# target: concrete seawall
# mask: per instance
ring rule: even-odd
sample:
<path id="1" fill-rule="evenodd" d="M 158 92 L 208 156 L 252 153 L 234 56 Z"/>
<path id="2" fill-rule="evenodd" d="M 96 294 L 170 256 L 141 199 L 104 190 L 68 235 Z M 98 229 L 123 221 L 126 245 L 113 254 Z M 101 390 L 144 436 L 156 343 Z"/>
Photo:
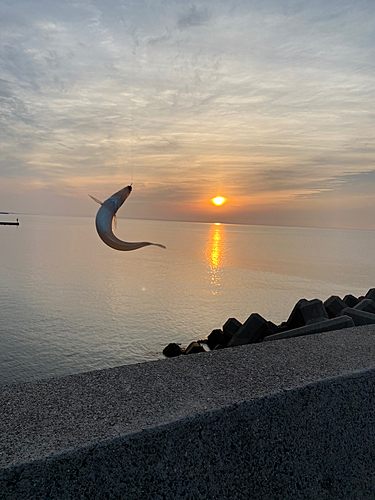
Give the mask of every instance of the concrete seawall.
<path id="1" fill-rule="evenodd" d="M 327 333 L 257 344 L 30 383 L 0 387 L 1 440 L 0 498 L 13 499 L 71 498 L 182 499 L 337 499 L 373 499 L 375 490 L 374 462 L 375 458 L 375 324 Z"/>

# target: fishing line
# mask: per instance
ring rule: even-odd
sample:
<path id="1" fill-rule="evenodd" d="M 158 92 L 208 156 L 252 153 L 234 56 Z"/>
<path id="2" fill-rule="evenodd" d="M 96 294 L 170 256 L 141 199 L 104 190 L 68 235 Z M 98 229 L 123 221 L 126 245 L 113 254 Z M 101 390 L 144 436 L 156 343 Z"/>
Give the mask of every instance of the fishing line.
<path id="1" fill-rule="evenodd" d="M 132 100 L 131 105 L 131 142 L 130 146 L 131 152 L 131 159 L 130 163 L 131 171 L 131 184 L 133 184 L 133 180 L 134 160 L 134 110 L 133 108 L 134 104 Z M 133 70 L 133 74 L 134 76 L 134 72 Z"/>
<path id="2" fill-rule="evenodd" d="M 130 153 L 131 158 L 130 159 L 131 181 L 131 185 L 133 185 L 134 167 L 134 145 L 135 141 L 134 130 L 134 101 L 132 97 L 133 91 L 135 84 L 135 72 L 136 52 L 136 48 L 132 49 L 131 66 L 131 78 L 133 83 L 133 87 L 132 92 L 130 99 L 131 101 L 130 105 L 131 133 Z"/>
<path id="3" fill-rule="evenodd" d="M 133 106 L 131 106 L 131 142 L 130 146 L 131 152 L 131 159 L 130 163 L 131 171 L 131 185 L 133 184 L 133 180 L 134 160 L 134 123 L 133 110 Z"/>

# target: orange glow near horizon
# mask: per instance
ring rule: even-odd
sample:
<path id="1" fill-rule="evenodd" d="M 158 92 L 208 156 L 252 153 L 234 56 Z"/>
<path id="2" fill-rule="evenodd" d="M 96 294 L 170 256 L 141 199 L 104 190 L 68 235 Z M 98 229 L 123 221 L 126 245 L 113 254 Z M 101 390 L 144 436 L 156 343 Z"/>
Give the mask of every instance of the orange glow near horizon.
<path id="1" fill-rule="evenodd" d="M 226 201 L 226 198 L 219 196 L 218 196 L 214 198 L 213 197 L 212 201 L 214 205 L 219 206 L 223 205 Z"/>

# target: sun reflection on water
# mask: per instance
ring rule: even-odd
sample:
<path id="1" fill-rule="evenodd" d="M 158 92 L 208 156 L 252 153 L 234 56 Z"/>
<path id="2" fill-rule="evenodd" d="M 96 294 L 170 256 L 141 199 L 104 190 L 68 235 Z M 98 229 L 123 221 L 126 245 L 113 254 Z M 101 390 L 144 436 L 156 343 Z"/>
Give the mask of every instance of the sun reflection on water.
<path id="1" fill-rule="evenodd" d="M 222 268 L 224 257 L 224 228 L 220 223 L 216 223 L 212 226 L 207 243 L 206 250 L 206 258 L 209 264 L 209 271 L 211 284 L 213 288 L 211 292 L 214 296 L 219 293 L 219 288 L 221 284 L 222 272 Z"/>

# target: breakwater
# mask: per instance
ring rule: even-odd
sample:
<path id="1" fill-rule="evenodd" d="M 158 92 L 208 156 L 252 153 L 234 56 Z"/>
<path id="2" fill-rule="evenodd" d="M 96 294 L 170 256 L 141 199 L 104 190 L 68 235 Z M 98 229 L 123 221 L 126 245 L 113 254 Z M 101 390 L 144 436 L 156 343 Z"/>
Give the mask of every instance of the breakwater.
<path id="1" fill-rule="evenodd" d="M 342 299 L 334 294 L 323 303 L 320 299 L 307 300 L 301 298 L 295 305 L 288 319 L 279 325 L 275 325 L 272 321 L 268 321 L 257 313 L 252 313 L 243 324 L 235 318 L 229 318 L 221 329 L 216 329 L 211 332 L 206 339 L 191 342 L 185 349 L 176 343 L 169 343 L 162 352 L 167 357 L 176 357 L 184 354 L 188 355 L 206 351 L 201 344 L 206 344 L 210 350 L 215 350 L 237 346 L 278 340 L 338 330 L 355 326 L 375 324 L 375 288 L 370 288 L 365 296 L 356 297 L 349 293 Z"/>
<path id="2" fill-rule="evenodd" d="M 373 499 L 373 474 L 375 351 L 375 324 L 336 331 L 235 347 L 198 354 L 41 381 L 0 387 L 1 437 L 0 492 L 6 499 L 77 498 L 229 499 L 266 498 L 321 499 L 336 498 Z"/>

